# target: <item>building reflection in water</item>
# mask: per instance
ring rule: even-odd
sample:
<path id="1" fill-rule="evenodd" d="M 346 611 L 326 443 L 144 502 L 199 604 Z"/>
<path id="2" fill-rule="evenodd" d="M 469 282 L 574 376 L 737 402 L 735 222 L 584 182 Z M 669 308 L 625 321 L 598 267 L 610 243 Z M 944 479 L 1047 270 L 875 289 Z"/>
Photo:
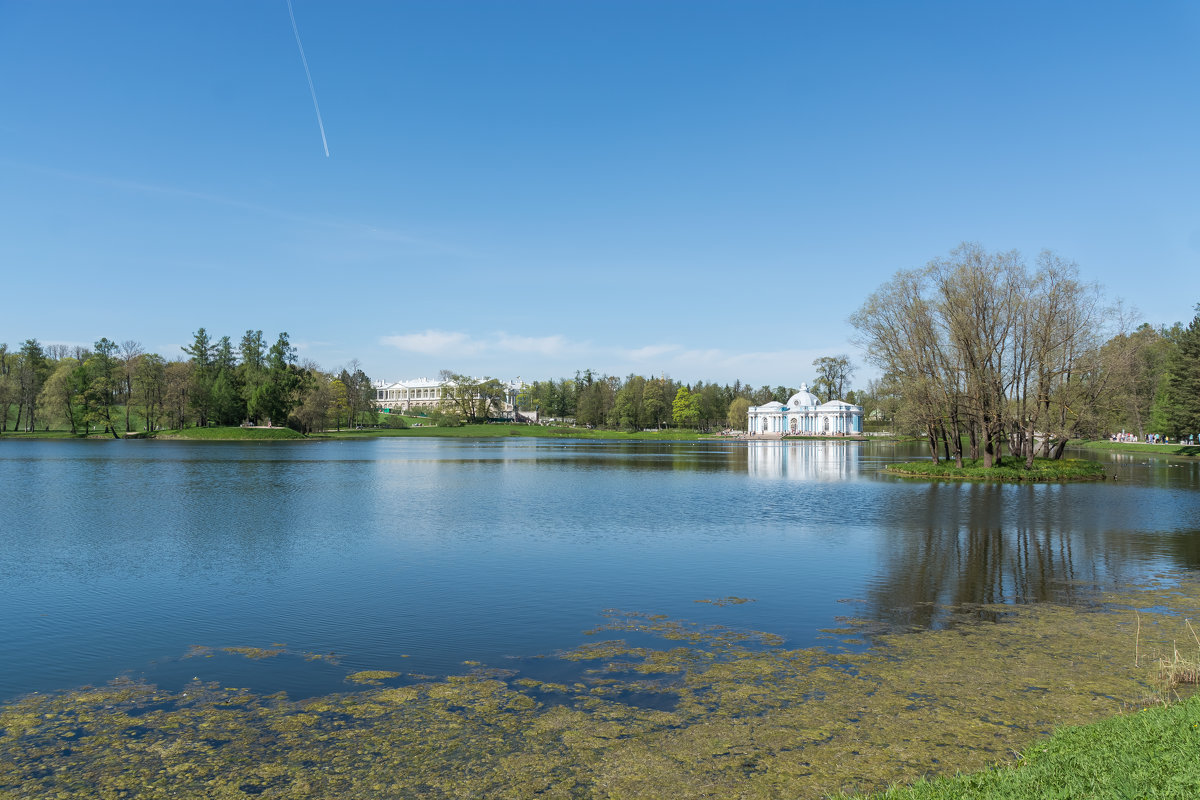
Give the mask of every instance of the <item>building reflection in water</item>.
<path id="1" fill-rule="evenodd" d="M 811 441 L 776 440 L 772 441 L 752 441 L 747 443 L 747 471 L 753 477 L 807 481 L 846 481 L 860 478 L 859 463 L 860 441 L 817 440 Z"/>

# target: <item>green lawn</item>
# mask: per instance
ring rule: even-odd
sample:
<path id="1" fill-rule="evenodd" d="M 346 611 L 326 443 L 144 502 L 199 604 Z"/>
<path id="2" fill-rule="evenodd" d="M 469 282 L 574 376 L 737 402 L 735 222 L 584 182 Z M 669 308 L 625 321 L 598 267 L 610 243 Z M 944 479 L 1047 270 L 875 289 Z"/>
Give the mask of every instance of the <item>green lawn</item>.
<path id="1" fill-rule="evenodd" d="M 1200 793 L 1200 695 L 1182 703 L 1149 708 L 1090 725 L 1064 728 L 1027 749 L 1015 764 L 977 773 L 919 782 L 907 787 L 897 787 L 868 797 L 892 800 L 1006 800 L 1144 798 L 1196 798 Z"/>
<path id="2" fill-rule="evenodd" d="M 944 479 L 1016 482 L 1038 482 L 1103 480 L 1105 476 L 1103 466 L 1096 462 L 1080 459 L 1035 459 L 1033 469 L 1025 469 L 1023 461 L 1010 457 L 1003 460 L 1001 466 L 983 467 L 981 460 L 964 459 L 962 469 L 958 468 L 953 461 L 935 464 L 931 461 L 907 462 L 888 465 L 885 470 L 890 474 L 914 477 Z"/>
<path id="3" fill-rule="evenodd" d="M 623 440 L 644 440 L 657 441 L 694 440 L 713 436 L 694 431 L 674 429 L 646 432 L 627 432 L 582 428 L 511 424 L 476 424 L 457 427 L 434 427 L 426 421 L 406 418 L 410 428 L 367 428 L 360 430 L 327 431 L 316 435 L 325 438 L 425 437 L 480 438 L 490 438 L 516 436 L 524 437 Z M 423 423 L 421 427 L 411 427 L 416 420 Z"/>
<path id="4" fill-rule="evenodd" d="M 1176 443 L 1155 445 L 1142 442 L 1114 442 L 1107 440 L 1073 440 L 1069 443 L 1070 447 L 1083 449 L 1116 452 L 1139 453 L 1196 457 L 1200 456 L 1200 445 L 1183 445 Z"/>
<path id="5" fill-rule="evenodd" d="M 17 439 L 60 439 L 81 438 L 78 434 L 73 434 L 68 430 L 39 430 L 34 432 L 7 431 L 0 434 L 0 439 L 8 438 Z M 104 438 L 112 438 L 110 434 L 104 434 Z M 93 434 L 95 437 L 99 434 Z"/>
<path id="6" fill-rule="evenodd" d="M 155 432 L 154 438 L 165 439 L 209 440 L 292 440 L 305 438 L 303 434 L 288 428 L 245 428 L 232 426 L 225 427 L 187 428 L 179 430 L 167 430 Z"/>

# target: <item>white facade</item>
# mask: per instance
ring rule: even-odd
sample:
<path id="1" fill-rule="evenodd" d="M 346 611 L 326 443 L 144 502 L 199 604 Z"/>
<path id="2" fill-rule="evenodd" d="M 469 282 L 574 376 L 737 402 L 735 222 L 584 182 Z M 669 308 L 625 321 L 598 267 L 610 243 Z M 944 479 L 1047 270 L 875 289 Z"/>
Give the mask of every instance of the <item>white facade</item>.
<path id="1" fill-rule="evenodd" d="M 436 407 L 442 401 L 442 389 L 445 382 L 436 379 L 420 378 L 419 379 L 389 383 L 382 381 L 377 382 L 375 404 L 381 411 L 403 411 Z"/>
<path id="2" fill-rule="evenodd" d="M 850 441 L 817 440 L 813 441 L 781 440 L 760 440 L 747 443 L 748 458 L 747 463 L 748 473 L 753 477 L 805 481 L 844 481 L 860 478 L 859 466 L 860 444 Z"/>
<path id="3" fill-rule="evenodd" d="M 786 405 L 774 400 L 761 406 L 751 406 L 748 411 L 748 432 L 754 435 L 797 435 L 824 436 L 857 435 L 862 433 L 863 411 L 861 407 L 839 400 L 832 400 L 822 404 L 816 396 L 807 390 L 807 384 L 802 383 L 799 391 L 790 398 Z"/>
<path id="4" fill-rule="evenodd" d="M 392 382 L 378 381 L 375 385 L 375 404 L 378 409 L 386 413 L 396 413 L 436 408 L 442 403 L 447 382 L 439 379 L 420 378 L 413 380 Z M 518 379 L 514 381 L 500 381 L 505 390 L 505 402 L 502 411 L 506 414 L 513 414 L 517 397 L 524 388 L 524 384 Z"/>

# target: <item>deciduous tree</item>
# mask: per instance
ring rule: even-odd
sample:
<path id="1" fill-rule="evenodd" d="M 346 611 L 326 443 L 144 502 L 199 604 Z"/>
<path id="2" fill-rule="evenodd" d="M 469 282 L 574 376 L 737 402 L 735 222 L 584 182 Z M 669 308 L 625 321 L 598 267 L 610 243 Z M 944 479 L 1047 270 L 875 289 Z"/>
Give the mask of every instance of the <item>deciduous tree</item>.
<path id="1" fill-rule="evenodd" d="M 748 423 L 748 410 L 750 406 L 750 401 L 744 397 L 736 397 L 731 402 L 728 409 L 726 422 L 729 428 L 737 430 L 744 430 Z"/>
<path id="2" fill-rule="evenodd" d="M 815 382 L 816 393 L 825 401 L 845 398 L 848 381 L 855 371 L 855 367 L 851 363 L 848 355 L 843 354 L 835 356 L 824 356 L 814 360 L 812 364 L 817 369 L 817 376 Z"/>
<path id="3" fill-rule="evenodd" d="M 1200 434 L 1200 304 L 1196 304 L 1197 313 L 1187 327 L 1181 330 L 1177 344 L 1168 362 L 1164 396 L 1165 418 L 1166 428 L 1163 432 L 1176 437 L 1184 435 Z"/>
<path id="4" fill-rule="evenodd" d="M 676 393 L 672 406 L 672 414 L 675 424 L 680 427 L 695 427 L 700 417 L 699 405 L 697 399 L 686 386 L 681 386 Z"/>

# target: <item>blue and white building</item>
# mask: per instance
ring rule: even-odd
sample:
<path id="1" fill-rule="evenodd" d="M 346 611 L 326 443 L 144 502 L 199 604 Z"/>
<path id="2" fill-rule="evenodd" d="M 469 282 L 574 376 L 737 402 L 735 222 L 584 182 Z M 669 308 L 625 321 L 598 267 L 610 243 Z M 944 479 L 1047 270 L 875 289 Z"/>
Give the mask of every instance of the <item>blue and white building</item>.
<path id="1" fill-rule="evenodd" d="M 819 398 L 809 391 L 806 383 L 802 383 L 799 391 L 790 398 L 786 404 L 774 401 L 758 406 L 751 406 L 748 411 L 748 432 L 754 434 L 831 436 L 842 435 L 857 435 L 862 433 L 863 411 L 861 407 L 841 400 L 820 403 Z"/>

